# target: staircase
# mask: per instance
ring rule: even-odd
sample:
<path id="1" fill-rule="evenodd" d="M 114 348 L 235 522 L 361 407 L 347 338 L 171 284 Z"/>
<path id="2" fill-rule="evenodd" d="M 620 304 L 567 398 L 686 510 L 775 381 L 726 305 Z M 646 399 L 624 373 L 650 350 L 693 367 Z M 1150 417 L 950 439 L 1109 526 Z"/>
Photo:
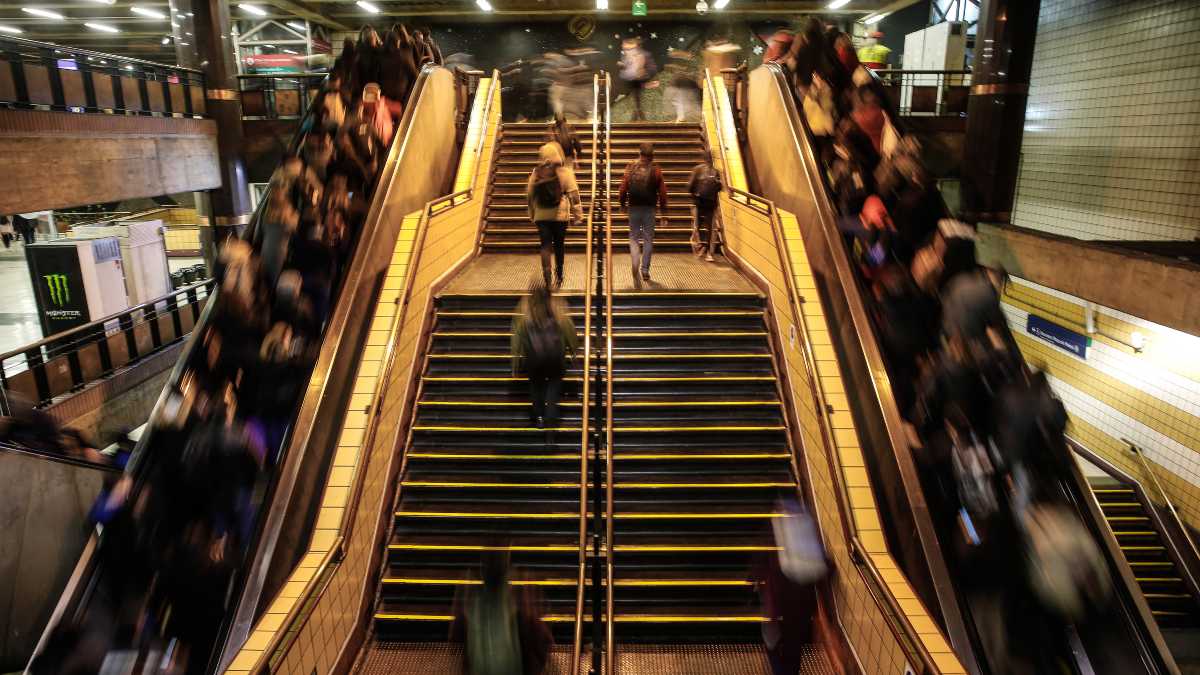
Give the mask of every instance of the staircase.
<path id="1" fill-rule="evenodd" d="M 703 159 L 703 140 L 699 126 L 653 123 L 631 123 L 612 125 L 612 173 L 614 201 L 625 166 L 637 157 L 640 143 L 647 140 L 655 143 L 655 161 L 661 166 L 668 189 L 667 224 L 656 227 L 655 247 L 667 250 L 689 248 L 692 221 L 690 196 L 685 192 L 691 169 Z M 537 229 L 528 217 L 526 189 L 528 177 L 538 163 L 538 148 L 551 139 L 551 126 L 547 124 L 525 123 L 505 123 L 502 128 L 500 144 L 487 205 L 483 246 L 484 252 L 530 252 L 539 249 Z M 581 123 L 575 130 L 585 153 L 577 162 L 575 170 L 585 214 L 589 206 L 591 182 L 591 150 L 592 128 Z M 628 216 L 623 210 L 614 213 L 614 245 L 623 250 L 628 246 Z M 586 243 L 583 225 L 569 228 L 566 241 L 568 251 L 583 251 Z"/>
<path id="2" fill-rule="evenodd" d="M 446 641 L 455 594 L 476 583 L 481 552 L 498 548 L 510 550 L 514 585 L 536 586 L 545 601 L 545 617 L 560 642 L 570 643 L 576 603 L 580 506 L 580 358 L 567 377 L 558 428 L 551 433 L 530 426 L 530 398 L 524 378 L 512 377 L 510 354 L 511 323 L 520 295 L 443 295 L 438 298 L 407 455 L 400 477 L 399 495 L 374 623 L 381 639 Z M 571 299 L 573 318 L 582 327 L 581 299 Z"/>
<path id="3" fill-rule="evenodd" d="M 502 126 L 500 144 L 487 205 L 485 209 L 484 252 L 530 252 L 538 250 L 540 244 L 536 227 L 529 219 L 526 192 L 528 177 L 539 163 L 538 148 L 552 139 L 552 125 L 545 123 L 506 123 Z M 575 171 L 585 215 L 590 204 L 592 131 L 591 124 L 581 124 L 574 129 L 584 152 L 577 160 Z M 576 224 L 568 229 L 566 242 L 568 250 L 581 251 L 585 248 L 584 225 Z"/>
<path id="4" fill-rule="evenodd" d="M 613 344 L 614 439 L 613 444 L 613 612 L 617 640 L 663 643 L 695 640 L 759 643 L 763 622 L 771 620 L 761 609 L 752 568 L 775 550 L 770 522 L 778 516 L 778 498 L 797 493 L 761 297 L 751 293 L 666 293 L 619 294 L 614 297 Z"/>
<path id="5" fill-rule="evenodd" d="M 1162 537 L 1133 489 L 1109 477 L 1088 477 L 1089 484 L 1118 543 L 1128 562 L 1154 616 L 1161 628 L 1200 627 L 1200 607 L 1188 591 L 1180 570 L 1168 552 Z"/>

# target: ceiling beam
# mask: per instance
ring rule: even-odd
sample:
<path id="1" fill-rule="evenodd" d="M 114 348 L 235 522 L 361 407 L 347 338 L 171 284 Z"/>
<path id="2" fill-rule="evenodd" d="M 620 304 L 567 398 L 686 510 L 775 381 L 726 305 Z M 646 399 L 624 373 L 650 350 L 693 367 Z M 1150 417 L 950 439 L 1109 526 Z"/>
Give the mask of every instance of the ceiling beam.
<path id="1" fill-rule="evenodd" d="M 269 4 L 312 22 L 337 31 L 349 32 L 355 29 L 340 22 L 323 12 L 309 5 L 301 0 L 265 0 Z"/>

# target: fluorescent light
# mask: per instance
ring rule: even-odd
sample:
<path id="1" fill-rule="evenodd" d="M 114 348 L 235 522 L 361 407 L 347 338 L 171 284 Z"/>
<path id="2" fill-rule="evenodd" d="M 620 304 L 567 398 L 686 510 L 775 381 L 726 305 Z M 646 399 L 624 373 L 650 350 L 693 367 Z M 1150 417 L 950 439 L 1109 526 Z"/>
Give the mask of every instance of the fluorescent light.
<path id="1" fill-rule="evenodd" d="M 15 27 L 3 25 L 0 25 L 0 32 L 14 34 L 20 34 L 24 32 L 22 29 Z"/>
<path id="2" fill-rule="evenodd" d="M 110 5 L 115 4 L 115 0 L 90 0 L 93 2 L 100 4 Z"/>
<path id="3" fill-rule="evenodd" d="M 261 45 L 266 48 L 275 49 L 276 47 L 276 45 L 272 44 L 263 44 L 265 45 Z"/>
<path id="4" fill-rule="evenodd" d="M 167 19 L 167 16 L 156 10 L 144 7 L 134 6 L 129 9 L 130 11 L 136 14 L 147 17 L 162 20 Z"/>
<path id="5" fill-rule="evenodd" d="M 297 22 L 291 21 L 286 23 L 287 26 L 297 31 L 302 32 L 306 32 L 306 26 Z"/>
<path id="6" fill-rule="evenodd" d="M 251 14 L 259 16 L 266 16 L 267 12 L 261 8 L 255 5 L 249 4 L 238 4 L 239 8 Z"/>
<path id="7" fill-rule="evenodd" d="M 865 24 L 869 25 L 877 23 L 883 19 L 890 15 L 890 11 L 869 16 L 861 21 Z"/>
<path id="8" fill-rule="evenodd" d="M 476 0 L 477 5 L 482 11 L 489 12 L 493 11 L 493 7 L 488 0 Z"/>
<path id="9" fill-rule="evenodd" d="M 285 53 L 293 55 L 298 55 L 298 52 L 295 51 L 290 49 L 283 49 L 282 51 Z"/>
<path id="10" fill-rule="evenodd" d="M 134 70 L 134 67 L 131 65 L 127 64 L 122 67 L 126 70 L 130 70 L 130 71 Z"/>
<path id="11" fill-rule="evenodd" d="M 357 0 L 356 5 L 365 11 L 371 13 L 376 14 L 380 13 L 380 9 L 372 3 L 366 0 Z"/>
<path id="12" fill-rule="evenodd" d="M 848 4 L 851 0 L 833 0 L 826 6 L 828 10 L 829 9 L 838 9 Z"/>
<path id="13" fill-rule="evenodd" d="M 23 7 L 22 11 L 28 14 L 41 17 L 60 21 L 65 20 L 64 16 L 55 12 L 38 8 Z"/>
<path id="14" fill-rule="evenodd" d="M 163 37 L 161 41 L 161 45 L 166 45 L 170 43 L 170 37 Z"/>
<path id="15" fill-rule="evenodd" d="M 717 0 L 713 5 L 713 9 L 719 10 L 724 8 L 728 5 L 730 0 Z"/>
<path id="16" fill-rule="evenodd" d="M 83 23 L 87 27 L 97 31 L 109 33 L 118 33 L 121 31 L 117 28 L 106 24 L 89 22 Z"/>
<path id="17" fill-rule="evenodd" d="M 596 0 L 596 10 L 608 10 L 608 0 Z"/>

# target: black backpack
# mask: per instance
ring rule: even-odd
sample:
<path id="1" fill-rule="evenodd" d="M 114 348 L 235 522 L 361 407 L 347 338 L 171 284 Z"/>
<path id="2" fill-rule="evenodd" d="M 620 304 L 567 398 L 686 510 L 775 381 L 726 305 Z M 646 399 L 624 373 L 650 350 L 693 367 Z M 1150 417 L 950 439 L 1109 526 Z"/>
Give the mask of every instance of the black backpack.
<path id="1" fill-rule="evenodd" d="M 722 187 L 719 173 L 711 166 L 705 165 L 704 173 L 701 174 L 695 185 L 695 197 L 697 201 L 707 205 L 715 204 L 718 200 L 720 192 Z"/>
<path id="2" fill-rule="evenodd" d="M 534 180 L 533 193 L 536 205 L 545 208 L 553 208 L 558 206 L 563 196 L 563 189 L 558 177 L 556 165 L 548 163 L 543 163 L 534 170 Z"/>
<path id="3" fill-rule="evenodd" d="M 631 202 L 648 202 L 653 204 L 657 197 L 657 185 L 655 178 L 654 163 L 635 160 L 629 167 L 628 193 Z"/>
<path id="4" fill-rule="evenodd" d="M 528 349 L 526 356 L 526 368 L 529 373 L 561 373 L 564 365 L 564 347 L 558 324 L 553 316 L 538 317 L 531 320 L 527 330 Z"/>

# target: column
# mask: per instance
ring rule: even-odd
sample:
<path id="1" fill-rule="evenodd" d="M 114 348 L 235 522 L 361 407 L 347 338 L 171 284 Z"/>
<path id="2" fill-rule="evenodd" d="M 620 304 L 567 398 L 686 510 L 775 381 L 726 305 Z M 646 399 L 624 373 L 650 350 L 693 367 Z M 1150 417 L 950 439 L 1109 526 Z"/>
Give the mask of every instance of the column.
<path id="1" fill-rule="evenodd" d="M 178 57 L 180 65 L 202 69 L 205 74 L 207 114 L 216 122 L 218 131 L 218 149 L 222 186 L 206 193 L 206 199 L 198 199 L 198 206 L 210 227 L 201 227 L 201 239 L 206 259 L 224 238 L 236 235 L 240 228 L 248 223 L 252 212 L 251 203 L 241 151 L 243 144 L 242 113 L 237 83 L 238 66 L 228 0 L 172 0 L 172 19 Z"/>
<path id="2" fill-rule="evenodd" d="M 1040 0 L 983 0 L 975 41 L 975 55 L 969 104 L 963 170 L 963 218 L 970 222 L 1010 223 L 1015 190 L 1038 20 Z"/>

